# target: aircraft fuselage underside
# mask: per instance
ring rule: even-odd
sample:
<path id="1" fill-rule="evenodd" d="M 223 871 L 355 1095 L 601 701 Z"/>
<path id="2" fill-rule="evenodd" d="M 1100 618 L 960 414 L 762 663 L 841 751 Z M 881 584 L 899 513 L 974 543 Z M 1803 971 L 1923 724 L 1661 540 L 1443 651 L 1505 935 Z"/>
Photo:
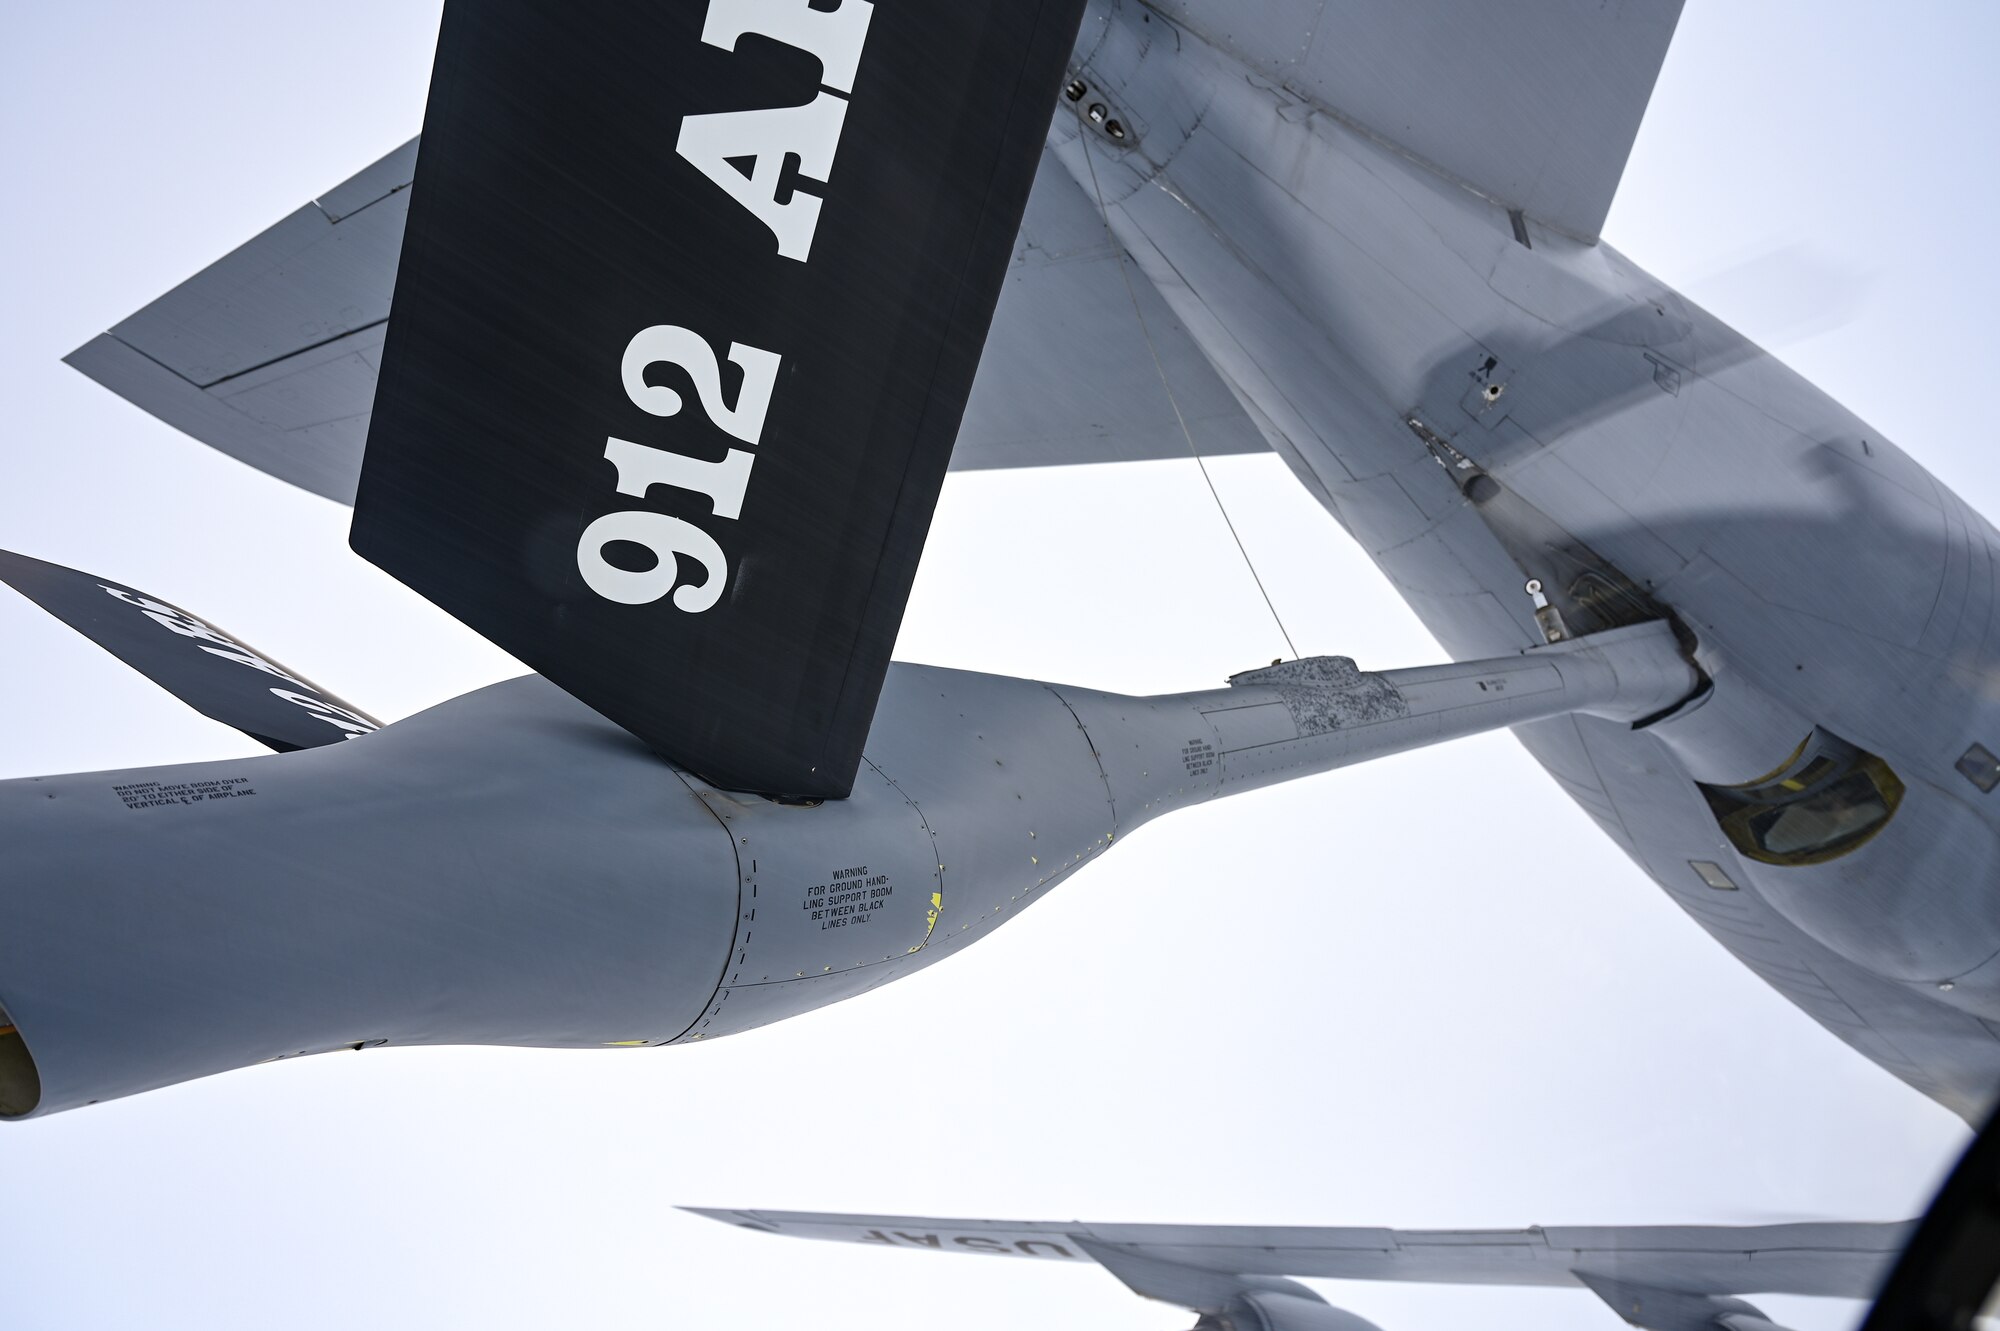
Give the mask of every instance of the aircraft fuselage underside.
<path id="1" fill-rule="evenodd" d="M 1100 0 L 1086 18 L 1074 72 L 1088 90 L 1054 122 L 1051 146 L 1268 440 L 1456 658 L 1491 656 L 1544 640 L 1524 579 L 1537 576 L 1573 620 L 1650 597 L 1690 634 L 1713 689 L 1695 703 L 1638 729 L 1589 717 L 1560 717 L 1516 730 L 1536 760 L 1707 931 L 1799 1007 L 1883 1067 L 1964 1115 L 1982 1112 L 2000 1075 L 2000 798 L 1981 787 L 2000 741 L 1994 528 L 1898 449 L 1776 360 L 1611 250 L 1560 234 L 1457 182 L 1234 61 L 1228 53 L 1137 4 Z"/>

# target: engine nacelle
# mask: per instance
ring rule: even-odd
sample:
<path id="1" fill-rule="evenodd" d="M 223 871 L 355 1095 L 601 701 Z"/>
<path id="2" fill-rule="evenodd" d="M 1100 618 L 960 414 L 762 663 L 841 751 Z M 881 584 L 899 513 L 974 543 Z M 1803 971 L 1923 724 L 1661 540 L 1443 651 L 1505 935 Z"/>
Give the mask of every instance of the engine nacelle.
<path id="1" fill-rule="evenodd" d="M 1382 1331 L 1377 1325 L 1359 1316 L 1328 1304 L 1308 1291 L 1297 1293 L 1257 1291 L 1246 1294 L 1219 1317 L 1204 1317 L 1196 1331 L 1210 1331 L 1211 1326 L 1220 1331 Z"/>

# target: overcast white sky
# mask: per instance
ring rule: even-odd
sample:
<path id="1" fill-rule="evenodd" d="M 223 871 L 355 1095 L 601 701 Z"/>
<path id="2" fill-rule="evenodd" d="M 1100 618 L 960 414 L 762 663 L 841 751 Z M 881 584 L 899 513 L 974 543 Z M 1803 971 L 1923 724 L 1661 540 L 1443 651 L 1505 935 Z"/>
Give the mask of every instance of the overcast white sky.
<path id="1" fill-rule="evenodd" d="M 0 1325 L 12 1330 L 694 1326 L 1175 1331 L 1192 1318 L 1133 1298 L 1105 1273 L 776 1241 L 679 1216 L 672 1203 L 1100 1220 L 1437 1226 L 1899 1218 L 1915 1211 L 1966 1135 L 1957 1121 L 1839 1044 L 1757 981 L 1678 912 L 1502 733 L 1319 778 L 1158 822 L 982 947 L 884 991 L 763 1031 L 687 1050 L 612 1052 L 386 1050 L 268 1066 L 0 1131 Z M 209 452 L 60 365 L 60 356 L 407 137 L 419 127 L 438 6 L 420 0 L 104 2 L 12 6 L 0 64 L 0 390 L 0 545 L 128 581 L 203 614 L 377 714 L 403 716 L 516 668 L 345 549 L 346 512 Z M 1608 229 L 1612 243 L 1785 356 L 1990 515 L 2000 510 L 1991 428 L 1995 81 L 2000 11 L 1987 4 L 1692 0 Z M 947 485 L 899 656 L 1135 692 L 1202 687 L 1282 650 L 1189 464 L 956 476 Z M 1 777 L 253 753 L 11 594 L 0 593 Z M 1353 546 L 1268 457 L 1214 469 L 1302 651 L 1351 653 L 1367 668 L 1429 662 L 1438 651 Z M 1397 1331 L 1618 1326 L 1589 1294 L 1326 1284 L 1328 1297 Z M 1766 1309 L 1805 1328 L 1851 1326 L 1854 1305 L 1766 1299 Z"/>

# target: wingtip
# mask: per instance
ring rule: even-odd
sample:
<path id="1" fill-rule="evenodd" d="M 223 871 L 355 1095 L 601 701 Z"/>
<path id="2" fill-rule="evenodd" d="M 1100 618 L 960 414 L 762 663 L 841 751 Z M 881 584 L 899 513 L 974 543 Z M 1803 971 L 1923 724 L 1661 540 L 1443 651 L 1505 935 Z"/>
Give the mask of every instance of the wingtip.
<path id="1" fill-rule="evenodd" d="M 757 1212 L 748 1210 L 686 1206 L 675 1206 L 678 1210 L 732 1226 L 765 1233 L 780 1234 L 783 1230 Z"/>

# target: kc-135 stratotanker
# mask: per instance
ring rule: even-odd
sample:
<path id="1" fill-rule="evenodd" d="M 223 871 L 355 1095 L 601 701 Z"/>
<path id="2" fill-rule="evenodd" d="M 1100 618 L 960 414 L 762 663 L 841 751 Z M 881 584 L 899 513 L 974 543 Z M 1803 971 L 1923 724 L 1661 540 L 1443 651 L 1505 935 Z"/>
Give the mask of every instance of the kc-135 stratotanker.
<path id="1" fill-rule="evenodd" d="M 200 439 L 302 487 L 355 504 L 354 546 L 540 672 L 385 727 L 144 591 L 15 558 L 7 579 L 209 713 L 292 753 L 219 765 L 19 780 L 0 786 L 10 928 L 0 938 L 0 1111 L 20 1118 L 298 1052 L 380 1043 L 663 1044 L 735 1031 L 862 991 L 979 936 L 1156 812 L 1212 794 L 1501 724 L 1718 941 L 1857 1050 L 1968 1118 L 2000 1085 L 2000 639 L 1993 529 L 1887 439 L 1596 238 L 1678 13 L 1676 5 L 1534 6 L 1510 58 L 1547 77 L 1500 80 L 1413 7 L 1368 6 L 1371 41 L 1423 38 L 1456 80 L 1384 80 L 1351 39 L 1293 48 L 1200 2 L 955 8 L 720 0 L 686 13 L 572 22 L 527 5 L 448 6 L 424 134 L 74 353 L 72 364 Z M 1370 554 L 1461 666 L 1367 674 L 1301 661 L 1241 678 L 1228 692 L 1149 700 L 887 663 L 943 470 L 1172 455 L 1190 443 L 1208 453 L 1273 448 Z M 682 70 L 671 104 L 636 103 L 612 48 Z"/>
<path id="2" fill-rule="evenodd" d="M 1283 7 L 1186 0 L 950 5 L 756 0 L 594 8 L 448 3 L 423 134 L 73 353 L 74 366 L 200 441 L 354 509 L 354 547 L 537 671 L 387 726 L 147 590 L 12 556 L 0 576 L 209 714 L 286 751 L 250 760 L 1 782 L 0 1116 L 31 1117 L 278 1057 L 380 1044 L 656 1045 L 716 1037 L 860 993 L 979 938 L 1146 820 L 1185 804 L 1501 725 L 1717 941 L 1855 1050 L 1970 1120 L 2000 1086 L 2000 632 L 1994 529 L 1892 442 L 1597 238 L 1680 11 L 1674 0 L 1537 1 L 1495 26 L 1464 0 L 1361 0 L 1312 23 Z M 1245 672 L 1224 689 L 1151 698 L 888 662 L 943 472 L 1198 453 L 1274 450 L 1376 562 L 1458 664 L 1372 672 L 1320 657 Z M 1422 79 L 1384 56 L 1422 46 Z"/>

